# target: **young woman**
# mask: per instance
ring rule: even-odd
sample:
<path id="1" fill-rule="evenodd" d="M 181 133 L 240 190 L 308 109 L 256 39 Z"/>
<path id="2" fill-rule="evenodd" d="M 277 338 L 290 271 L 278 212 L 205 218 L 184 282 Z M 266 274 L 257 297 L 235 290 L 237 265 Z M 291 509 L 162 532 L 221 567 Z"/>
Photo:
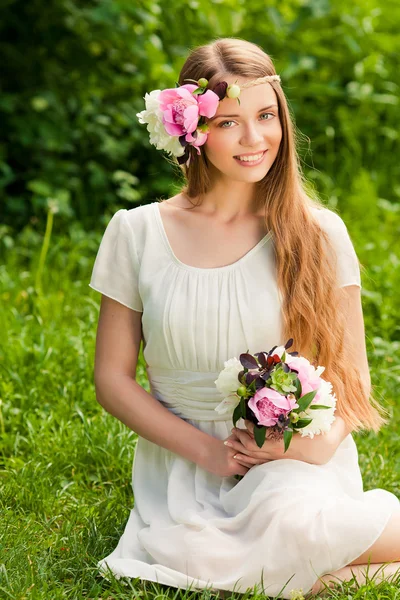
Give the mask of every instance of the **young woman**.
<path id="1" fill-rule="evenodd" d="M 400 500 L 383 488 L 364 492 L 353 431 L 364 429 L 377 432 L 384 423 L 383 410 L 372 396 L 364 333 L 359 262 L 343 219 L 306 191 L 295 146 L 295 131 L 280 80 L 268 55 L 257 44 L 226 37 L 192 50 L 181 71 L 177 87 L 146 94 L 146 110 L 137 115 L 142 123 L 147 123 L 151 142 L 175 157 L 187 182 L 173 198 L 115 212 L 103 236 L 89 285 L 103 294 L 97 334 L 95 369 L 96 396 L 102 406 L 138 434 L 133 471 L 134 506 L 116 549 L 99 563 L 102 573 L 154 581 L 171 586 L 243 591 L 260 585 L 265 594 L 289 598 L 292 588 L 313 594 L 330 581 L 352 578 L 352 570 L 361 581 L 370 561 L 370 577 L 385 561 L 384 578 L 394 574 L 400 565 Z M 221 400 L 214 383 L 226 360 L 243 352 L 255 353 L 283 343 L 293 337 L 295 350 L 325 368 L 323 377 L 331 382 L 337 398 L 336 418 L 330 431 L 312 439 L 295 435 L 288 451 L 283 453 L 283 441 L 267 439 L 261 449 L 254 443 L 252 422 L 244 421 L 232 432 L 232 420 L 214 410 Z M 151 390 L 149 394 L 134 380 L 141 338 Z"/>

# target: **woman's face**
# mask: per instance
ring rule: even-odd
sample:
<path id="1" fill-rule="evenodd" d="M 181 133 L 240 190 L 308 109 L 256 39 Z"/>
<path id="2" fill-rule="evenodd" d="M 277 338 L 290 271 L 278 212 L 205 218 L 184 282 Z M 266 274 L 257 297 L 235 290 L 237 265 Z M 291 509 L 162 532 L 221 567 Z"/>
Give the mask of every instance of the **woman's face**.
<path id="1" fill-rule="evenodd" d="M 206 143 L 202 146 L 208 161 L 217 170 L 215 174 L 217 178 L 222 175 L 234 180 L 246 182 L 257 182 L 265 177 L 272 165 L 277 155 L 282 137 L 282 130 L 278 112 L 278 101 L 274 88 L 267 82 L 247 88 L 242 89 L 239 96 L 240 106 L 237 100 L 226 97 L 219 103 L 216 114 L 211 118 L 206 120 L 209 126 L 209 131 Z M 242 162 L 235 157 L 250 154 L 260 154 L 264 152 L 262 158 L 254 163 L 248 162 Z M 234 77 L 225 78 L 228 84 L 237 82 L 240 86 L 249 79 Z"/>

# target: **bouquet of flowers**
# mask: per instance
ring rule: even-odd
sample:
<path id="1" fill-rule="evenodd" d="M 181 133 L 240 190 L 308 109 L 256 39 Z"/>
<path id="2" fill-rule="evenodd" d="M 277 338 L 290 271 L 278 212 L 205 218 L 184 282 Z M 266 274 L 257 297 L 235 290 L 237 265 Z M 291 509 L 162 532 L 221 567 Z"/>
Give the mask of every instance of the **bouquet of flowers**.
<path id="1" fill-rule="evenodd" d="M 239 360 L 235 357 L 224 362 L 224 368 L 215 381 L 216 386 L 224 399 L 215 409 L 220 414 L 232 414 L 234 427 L 240 418 L 246 419 L 254 423 L 254 438 L 260 449 L 264 443 L 268 429 L 270 438 L 284 440 L 284 453 L 289 448 L 293 433 L 298 432 L 303 436 L 313 437 L 322 432 L 328 432 L 335 418 L 336 398 L 332 390 L 332 384 L 320 377 L 325 368 L 319 365 L 316 369 L 305 357 L 299 356 L 297 352 L 287 352 L 294 340 L 290 338 L 284 346 L 275 346 L 268 352 L 259 352 L 252 356 L 247 352 L 240 355 Z"/>

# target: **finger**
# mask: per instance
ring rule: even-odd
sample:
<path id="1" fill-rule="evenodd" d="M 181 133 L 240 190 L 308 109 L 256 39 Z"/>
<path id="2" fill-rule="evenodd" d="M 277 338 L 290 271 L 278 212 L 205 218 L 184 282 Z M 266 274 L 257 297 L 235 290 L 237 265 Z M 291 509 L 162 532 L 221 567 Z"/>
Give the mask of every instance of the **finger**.
<path id="1" fill-rule="evenodd" d="M 237 464 L 235 464 L 236 469 L 235 470 L 235 474 L 241 475 L 243 476 L 248 472 L 251 467 L 243 465 Z"/>
<path id="2" fill-rule="evenodd" d="M 244 447 L 242 443 L 238 440 L 229 439 L 224 442 L 224 444 L 230 448 L 235 452 L 239 452 L 243 454 L 251 454 L 251 452 Z M 225 442 L 229 442 L 227 443 L 225 443 Z"/>
<path id="3" fill-rule="evenodd" d="M 243 430 L 239 429 L 238 430 L 234 430 L 239 440 L 246 449 L 248 453 L 249 452 L 254 453 L 254 452 L 259 453 L 260 449 L 257 445 L 254 438 L 250 436 L 247 430 Z"/>
<path id="4" fill-rule="evenodd" d="M 234 460 L 240 463 L 240 464 L 249 466 L 249 468 L 252 466 L 259 465 L 271 462 L 271 460 L 269 459 L 255 459 L 254 457 L 242 456 L 242 458 L 240 454 L 236 454 Z"/>
<path id="5" fill-rule="evenodd" d="M 254 423 L 248 420 L 244 420 L 245 425 L 248 432 L 253 438 L 254 436 Z"/>
<path id="6" fill-rule="evenodd" d="M 253 465 L 249 464 L 249 463 L 242 460 L 236 459 L 235 458 L 234 462 L 239 468 L 242 467 L 242 468 L 246 467 L 247 470 L 251 468 L 251 467 L 255 465 Z"/>
<path id="7" fill-rule="evenodd" d="M 253 466 L 257 464 L 261 464 L 266 461 L 262 461 L 259 459 L 245 455 L 238 453 L 239 454 L 235 454 L 233 458 L 238 462 L 243 465 L 248 465 Z"/>
<path id="8" fill-rule="evenodd" d="M 235 445 L 235 449 L 237 449 L 241 454 L 246 455 L 259 460 L 261 464 L 269 460 L 277 458 L 270 452 L 274 449 L 266 446 L 265 448 L 265 444 L 260 448 L 257 444 L 254 438 L 250 437 L 248 433 L 238 429 L 237 434 L 239 441 L 242 445 L 242 449 Z"/>
<path id="9" fill-rule="evenodd" d="M 232 434 L 236 436 L 236 438 L 240 441 L 243 439 L 250 439 L 250 437 L 247 431 L 248 430 L 237 428 L 236 427 L 232 429 Z"/>
<path id="10" fill-rule="evenodd" d="M 241 452 L 245 454 L 252 454 L 251 448 L 247 447 L 251 440 L 250 436 L 246 436 L 246 440 L 239 439 L 240 434 L 233 434 L 223 442 L 224 444 L 236 451 Z"/>

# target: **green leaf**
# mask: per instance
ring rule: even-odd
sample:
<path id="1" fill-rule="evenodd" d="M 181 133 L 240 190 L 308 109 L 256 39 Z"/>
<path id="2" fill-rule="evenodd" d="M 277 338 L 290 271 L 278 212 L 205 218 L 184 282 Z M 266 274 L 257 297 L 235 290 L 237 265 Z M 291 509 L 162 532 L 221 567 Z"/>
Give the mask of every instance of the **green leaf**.
<path id="1" fill-rule="evenodd" d="M 48 196 L 52 196 L 53 190 L 51 186 L 46 182 L 42 180 L 37 179 L 35 180 L 29 180 L 26 186 L 28 189 L 36 194 L 47 197 Z"/>
<path id="2" fill-rule="evenodd" d="M 241 414 L 241 416 L 244 420 L 246 417 L 246 402 L 244 397 L 241 397 L 240 404 Z"/>
<path id="3" fill-rule="evenodd" d="M 292 429 L 288 429 L 284 431 L 284 452 L 286 452 L 289 447 L 293 435 L 293 431 Z"/>
<path id="4" fill-rule="evenodd" d="M 309 409 L 315 410 L 320 409 L 327 409 L 332 408 L 332 407 L 324 405 L 313 404 L 315 405 L 309 405 Z"/>
<path id="5" fill-rule="evenodd" d="M 303 418 L 305 419 L 300 419 L 294 424 L 297 430 L 298 427 L 299 429 L 305 427 L 312 422 L 312 419 L 310 418 Z"/>
<path id="6" fill-rule="evenodd" d="M 239 403 L 235 408 L 233 414 L 233 424 L 236 428 L 236 425 L 237 421 L 241 418 L 242 412 L 241 408 L 241 404 Z"/>
<path id="7" fill-rule="evenodd" d="M 297 391 L 295 393 L 296 399 L 299 400 L 300 396 L 301 398 L 302 390 L 302 386 L 300 381 L 298 377 L 296 375 L 296 378 L 293 383 L 296 387 Z"/>
<path id="8" fill-rule="evenodd" d="M 262 447 L 265 441 L 266 433 L 266 427 L 264 426 L 258 427 L 260 426 L 255 425 L 254 428 L 254 437 L 257 444 L 260 448 Z"/>
<path id="9" fill-rule="evenodd" d="M 298 412 L 302 412 L 306 410 L 314 398 L 318 391 L 319 390 L 313 390 L 302 397 L 298 399 L 299 409 L 298 407 Z"/>
<path id="10" fill-rule="evenodd" d="M 256 389 L 256 380 L 254 379 L 249 386 L 248 386 L 251 391 L 255 394 L 257 390 Z"/>

